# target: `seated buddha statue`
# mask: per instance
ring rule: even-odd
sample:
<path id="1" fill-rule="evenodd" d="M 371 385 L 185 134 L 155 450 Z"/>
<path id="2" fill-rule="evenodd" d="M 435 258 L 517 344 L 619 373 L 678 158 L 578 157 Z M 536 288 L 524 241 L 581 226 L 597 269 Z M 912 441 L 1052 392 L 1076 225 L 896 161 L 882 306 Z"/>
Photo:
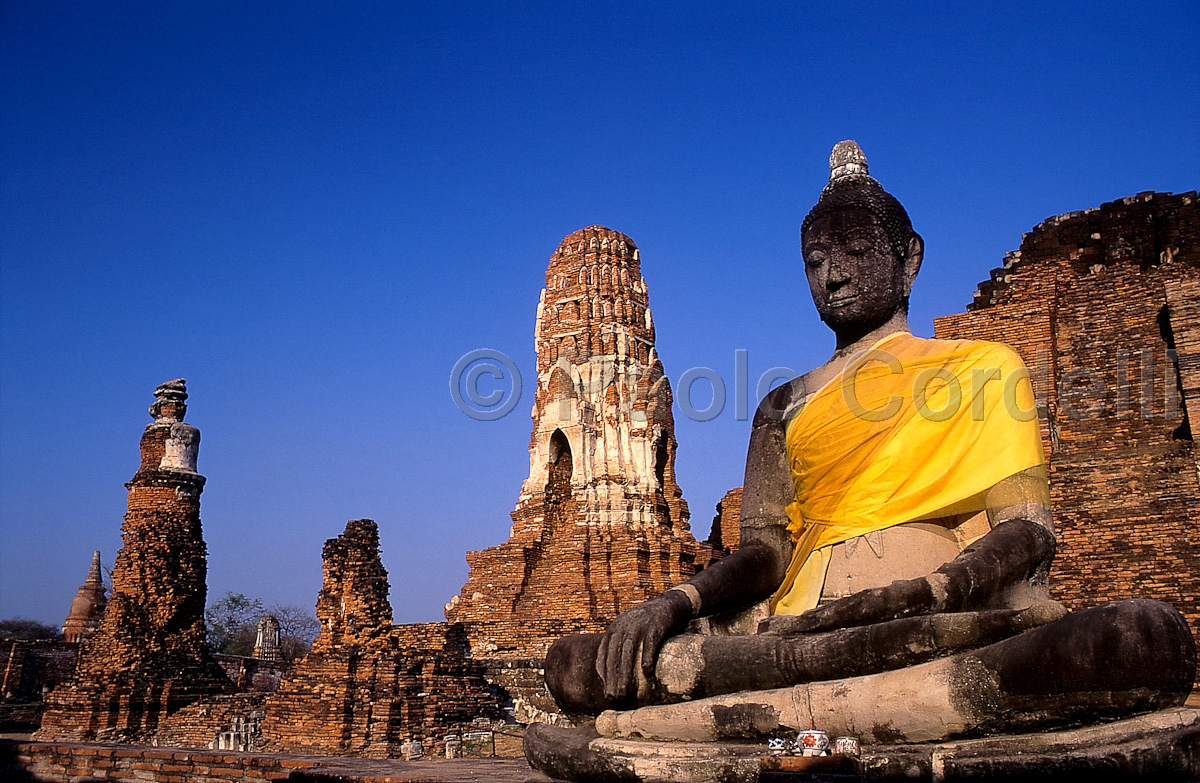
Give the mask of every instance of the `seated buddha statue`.
<path id="1" fill-rule="evenodd" d="M 620 614 L 603 634 L 565 636 L 551 647 L 546 662 L 546 683 L 563 711 L 586 724 L 575 731 L 534 725 L 526 736 L 526 753 L 533 765 L 556 777 L 579 777 L 591 750 L 570 735 L 706 742 L 754 739 L 814 725 L 880 745 L 1032 731 L 1109 720 L 1183 704 L 1196 674 L 1196 647 L 1184 618 L 1168 604 L 1145 600 L 1120 601 L 1070 613 L 1048 595 L 1048 573 L 1056 549 L 1047 472 L 1029 373 L 1014 350 L 994 342 L 924 339 L 909 333 L 908 297 L 925 250 L 903 206 L 869 174 L 865 157 L 854 142 L 846 140 L 832 150 L 830 181 L 801 225 L 801 251 L 814 306 L 837 340 L 829 361 L 767 395 L 754 416 L 747 454 L 739 549 L 687 581 Z"/>

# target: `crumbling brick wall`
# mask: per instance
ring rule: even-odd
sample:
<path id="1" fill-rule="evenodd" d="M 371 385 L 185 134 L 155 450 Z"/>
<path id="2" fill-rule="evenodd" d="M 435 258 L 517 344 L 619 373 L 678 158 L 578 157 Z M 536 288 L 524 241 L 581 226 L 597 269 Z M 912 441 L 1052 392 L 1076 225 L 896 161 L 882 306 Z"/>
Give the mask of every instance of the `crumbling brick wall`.
<path id="1" fill-rule="evenodd" d="M 1134 597 L 1160 599 L 1180 609 L 1200 636 L 1200 481 L 1194 437 L 1200 418 L 1200 205 L 1195 192 L 1180 194 L 1148 193 L 1052 218 L 1035 227 L 980 287 L 967 312 L 935 319 L 936 337 L 996 340 L 1013 346 L 1030 366 L 1050 471 L 1058 550 L 1050 581 L 1053 595 L 1073 609 Z"/>
<path id="2" fill-rule="evenodd" d="M 26 702 L 41 701 L 45 691 L 71 679 L 76 666 L 79 644 L 60 640 L 0 640 L 0 701 Z"/>
<path id="3" fill-rule="evenodd" d="M 714 517 L 707 542 L 714 552 L 724 556 L 736 550 L 740 543 L 740 513 L 743 488 L 737 487 L 726 492 L 716 507 L 716 513 Z"/>

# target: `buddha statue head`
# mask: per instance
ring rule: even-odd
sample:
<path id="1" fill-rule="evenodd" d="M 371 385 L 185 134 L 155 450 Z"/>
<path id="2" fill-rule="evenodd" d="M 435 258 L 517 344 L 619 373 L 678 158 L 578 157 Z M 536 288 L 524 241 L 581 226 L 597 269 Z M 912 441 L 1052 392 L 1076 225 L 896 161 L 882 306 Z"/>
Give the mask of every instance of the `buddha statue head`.
<path id="1" fill-rule="evenodd" d="M 903 206 L 868 173 L 866 157 L 855 142 L 847 140 L 834 146 L 830 159 L 830 181 L 801 225 L 802 251 L 813 300 L 821 319 L 841 338 L 854 340 L 882 325 L 898 313 L 907 311 L 909 293 L 923 257 L 923 240 L 917 235 Z"/>

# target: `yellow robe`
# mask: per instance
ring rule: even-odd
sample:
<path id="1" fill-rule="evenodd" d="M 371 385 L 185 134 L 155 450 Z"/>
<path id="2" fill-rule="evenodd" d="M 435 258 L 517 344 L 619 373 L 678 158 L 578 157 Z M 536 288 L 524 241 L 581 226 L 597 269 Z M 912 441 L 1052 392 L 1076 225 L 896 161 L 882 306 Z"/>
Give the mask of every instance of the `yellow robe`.
<path id="1" fill-rule="evenodd" d="M 844 371 L 811 396 L 786 428 L 786 450 L 797 499 L 787 507 L 794 552 L 784 582 L 770 603 L 774 614 L 797 614 L 818 605 L 831 546 L 868 533 L 909 522 L 983 511 L 986 492 L 1001 480 L 1045 462 L 1033 394 L 1026 367 L 1012 349 L 996 342 L 924 340 L 905 332 L 888 335 L 849 364 Z"/>

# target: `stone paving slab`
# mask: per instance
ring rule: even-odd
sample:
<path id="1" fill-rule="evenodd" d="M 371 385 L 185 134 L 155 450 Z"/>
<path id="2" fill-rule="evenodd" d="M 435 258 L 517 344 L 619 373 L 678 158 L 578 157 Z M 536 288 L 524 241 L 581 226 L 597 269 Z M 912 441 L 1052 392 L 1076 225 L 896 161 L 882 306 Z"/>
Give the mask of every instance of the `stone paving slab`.
<path id="1" fill-rule="evenodd" d="M 321 758 L 319 767 L 295 772 L 288 778 L 289 782 L 304 783 L 390 783 L 548 783 L 551 779 L 531 769 L 524 759 L 496 758 L 413 761 L 349 759 L 331 759 Z"/>

